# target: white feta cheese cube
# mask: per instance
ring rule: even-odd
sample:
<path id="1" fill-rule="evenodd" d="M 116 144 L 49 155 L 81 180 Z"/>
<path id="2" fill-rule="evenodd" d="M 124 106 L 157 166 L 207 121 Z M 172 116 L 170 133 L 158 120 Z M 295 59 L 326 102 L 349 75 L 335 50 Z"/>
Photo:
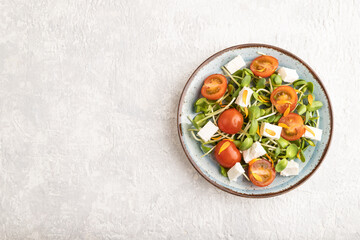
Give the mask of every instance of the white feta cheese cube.
<path id="1" fill-rule="evenodd" d="M 262 136 L 277 140 L 278 139 L 280 138 L 282 130 L 282 127 L 275 125 L 269 123 L 263 122 L 260 129 L 260 133 Z"/>
<path id="2" fill-rule="evenodd" d="M 236 57 L 226 64 L 225 67 L 231 74 L 235 73 L 237 71 L 242 68 L 246 66 L 246 64 L 242 57 L 240 55 Z"/>
<path id="3" fill-rule="evenodd" d="M 229 180 L 232 181 L 236 181 L 238 177 L 244 173 L 245 172 L 243 168 L 239 162 L 237 162 L 233 167 L 229 169 L 227 173 L 228 175 Z"/>
<path id="4" fill-rule="evenodd" d="M 297 70 L 287 68 L 285 67 L 281 67 L 278 71 L 278 73 L 281 77 L 283 81 L 291 83 L 299 79 L 299 77 L 296 71 Z"/>
<path id="5" fill-rule="evenodd" d="M 311 129 L 315 135 L 314 136 L 311 132 L 310 133 L 307 129 L 303 135 L 303 137 L 311 139 L 311 140 L 320 141 L 322 136 L 322 131 L 321 129 L 308 126 L 307 127 Z"/>
<path id="6" fill-rule="evenodd" d="M 217 132 L 219 128 L 210 121 L 206 123 L 204 127 L 202 127 L 198 133 L 198 137 L 199 136 L 206 142 L 210 140 L 213 135 Z"/>
<path id="7" fill-rule="evenodd" d="M 299 164 L 293 160 L 292 160 L 290 161 L 289 161 L 285 169 L 282 171 L 280 173 L 281 176 L 291 176 L 298 175 L 299 173 Z"/>
<path id="8" fill-rule="evenodd" d="M 265 149 L 261 146 L 260 142 L 256 142 L 252 144 L 252 146 L 248 149 L 243 151 L 243 157 L 245 162 L 248 163 L 252 160 L 261 156 L 265 155 L 267 153 Z"/>
<path id="9" fill-rule="evenodd" d="M 247 87 L 244 87 L 239 93 L 239 94 L 235 102 L 236 104 L 241 106 L 242 107 L 246 107 L 250 105 L 250 100 L 253 93 L 253 90 Z M 246 95 L 245 102 L 243 102 L 243 96 L 245 93 L 246 90 Z"/>

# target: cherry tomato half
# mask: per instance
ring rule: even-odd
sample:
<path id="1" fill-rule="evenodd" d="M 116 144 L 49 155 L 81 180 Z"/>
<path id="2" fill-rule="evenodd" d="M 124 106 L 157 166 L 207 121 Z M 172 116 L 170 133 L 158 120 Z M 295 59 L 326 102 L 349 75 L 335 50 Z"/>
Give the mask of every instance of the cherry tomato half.
<path id="1" fill-rule="evenodd" d="M 296 107 L 296 106 L 298 99 L 297 95 L 293 87 L 287 86 L 281 86 L 277 88 L 271 93 L 270 100 L 272 104 L 273 104 L 280 113 L 284 113 L 290 104 L 290 111 L 293 111 Z"/>
<path id="2" fill-rule="evenodd" d="M 290 113 L 285 117 L 286 116 L 281 117 L 278 123 L 282 123 L 286 124 L 289 128 L 283 128 L 280 136 L 289 141 L 294 141 L 300 139 L 303 134 L 305 133 L 305 129 L 303 120 L 301 116 L 295 113 Z"/>
<path id="3" fill-rule="evenodd" d="M 272 163 L 265 159 L 253 159 L 249 164 L 248 172 L 249 178 L 253 184 L 260 187 L 264 187 L 269 185 L 274 181 L 276 174 L 275 169 L 276 168 L 272 167 Z"/>
<path id="4" fill-rule="evenodd" d="M 251 71 L 257 76 L 264 77 L 268 77 L 272 75 L 274 73 L 278 66 L 278 60 L 271 56 L 263 55 L 258 57 L 253 60 L 250 66 Z"/>
<path id="5" fill-rule="evenodd" d="M 243 120 L 244 122 L 243 116 L 239 111 L 234 108 L 230 109 L 228 109 L 223 112 L 219 117 L 218 122 L 218 126 L 220 130 L 224 132 L 229 134 L 233 134 L 238 133 L 241 129 L 243 125 Z"/>
<path id="6" fill-rule="evenodd" d="M 227 88 L 227 80 L 225 76 L 221 74 L 215 74 L 208 76 L 205 80 L 201 90 L 201 94 L 206 98 L 210 100 L 217 100 L 221 98 L 225 93 Z"/>
<path id="7" fill-rule="evenodd" d="M 216 160 L 217 160 L 220 165 L 226 168 L 230 168 L 234 166 L 236 163 L 241 161 L 241 156 L 240 152 L 236 147 L 236 146 L 232 141 L 228 140 L 222 140 L 217 144 L 214 152 Z"/>

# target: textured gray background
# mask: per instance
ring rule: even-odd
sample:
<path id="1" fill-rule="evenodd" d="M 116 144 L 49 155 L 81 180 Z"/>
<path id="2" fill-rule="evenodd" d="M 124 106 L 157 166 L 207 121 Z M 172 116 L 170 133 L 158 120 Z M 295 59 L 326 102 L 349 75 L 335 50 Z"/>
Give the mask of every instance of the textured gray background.
<path id="1" fill-rule="evenodd" d="M 5 0 L 0 3 L 0 239 L 11 239 L 251 239 L 360 239 L 359 117 L 360 35 L 360 1 L 256 1 L 183 1 L 95 1 L 29 1 Z M 202 61 L 217 51 L 230 46 L 249 42 L 259 42 L 276 45 L 294 53 L 311 65 L 323 81 L 332 99 L 335 120 L 332 146 L 323 164 L 315 175 L 300 187 L 284 195 L 269 199 L 243 199 L 218 190 L 203 179 L 188 162 L 178 140 L 176 125 L 176 110 L 181 91 L 189 76 Z"/>

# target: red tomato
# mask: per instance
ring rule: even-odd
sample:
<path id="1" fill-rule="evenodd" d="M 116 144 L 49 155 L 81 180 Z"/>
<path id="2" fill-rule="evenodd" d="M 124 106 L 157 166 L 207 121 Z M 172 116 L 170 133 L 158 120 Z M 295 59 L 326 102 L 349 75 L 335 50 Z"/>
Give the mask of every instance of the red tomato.
<path id="1" fill-rule="evenodd" d="M 251 71 L 257 76 L 264 77 L 268 77 L 272 75 L 274 73 L 278 66 L 278 60 L 271 56 L 263 55 L 258 57 L 253 60 L 250 66 Z"/>
<path id="2" fill-rule="evenodd" d="M 276 174 L 275 169 L 276 168 L 272 167 L 272 163 L 265 159 L 254 159 L 256 160 L 252 160 L 249 164 L 248 172 L 249 178 L 253 184 L 260 187 L 264 187 L 269 185 L 274 181 Z"/>
<path id="3" fill-rule="evenodd" d="M 277 88 L 271 93 L 271 94 L 270 98 L 271 102 L 276 108 L 280 113 L 284 113 L 285 111 L 288 107 L 290 104 L 290 111 L 293 111 L 296 107 L 296 106 L 298 99 L 297 95 L 293 87 L 287 86 L 281 86 Z"/>
<path id="4" fill-rule="evenodd" d="M 218 126 L 220 130 L 224 132 L 229 134 L 233 134 L 237 133 L 241 130 L 243 123 L 243 116 L 239 111 L 234 108 L 226 110 L 219 116 L 218 122 Z"/>
<path id="5" fill-rule="evenodd" d="M 216 160 L 217 160 L 220 165 L 226 168 L 230 168 L 234 166 L 236 163 L 241 161 L 241 156 L 240 152 L 236 147 L 236 146 L 232 141 L 228 140 L 222 140 L 217 144 L 214 152 Z"/>
<path id="6" fill-rule="evenodd" d="M 283 138 L 289 141 L 294 141 L 300 139 L 303 134 L 305 133 L 305 129 L 303 120 L 301 116 L 295 113 L 290 113 L 285 117 L 286 116 L 281 117 L 277 124 L 282 123 L 287 124 L 288 128 L 283 127 L 281 135 Z"/>
<path id="7" fill-rule="evenodd" d="M 217 100 L 221 98 L 225 93 L 227 88 L 227 81 L 226 77 L 221 74 L 215 74 L 208 76 L 205 80 L 201 90 L 201 94 L 206 98 L 210 100 Z"/>

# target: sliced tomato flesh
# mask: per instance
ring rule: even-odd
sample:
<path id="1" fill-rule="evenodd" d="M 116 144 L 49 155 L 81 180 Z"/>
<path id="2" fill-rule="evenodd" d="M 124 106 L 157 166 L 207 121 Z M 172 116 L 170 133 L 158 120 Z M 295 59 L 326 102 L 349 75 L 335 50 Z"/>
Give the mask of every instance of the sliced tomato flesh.
<path id="1" fill-rule="evenodd" d="M 305 129 L 303 120 L 301 116 L 295 113 L 290 113 L 286 116 L 281 117 L 278 123 L 278 124 L 282 123 L 287 125 L 289 127 L 287 128 L 283 128 L 280 136 L 289 141 L 295 141 L 301 138 L 301 136 L 305 133 Z"/>
<path id="2" fill-rule="evenodd" d="M 280 113 L 284 113 L 289 106 L 290 104 L 290 111 L 293 111 L 296 107 L 296 106 L 298 99 L 296 92 L 293 87 L 287 86 L 281 86 L 277 88 L 271 93 L 270 100 L 271 102 Z"/>
<path id="3" fill-rule="evenodd" d="M 257 76 L 264 77 L 268 77 L 272 75 L 274 73 L 278 66 L 278 60 L 271 56 L 263 55 L 254 59 L 250 66 L 251 71 Z"/>
<path id="4" fill-rule="evenodd" d="M 274 167 L 273 167 L 271 162 L 265 159 L 260 159 L 255 161 L 251 161 L 249 164 L 249 168 L 248 172 L 249 178 L 253 184 L 260 187 L 264 187 L 269 185 L 274 181 L 276 174 Z"/>
<path id="5" fill-rule="evenodd" d="M 225 76 L 221 74 L 215 74 L 208 76 L 205 80 L 201 90 L 201 94 L 206 98 L 210 100 L 217 100 L 221 98 L 225 93 L 227 88 L 227 80 Z"/>

